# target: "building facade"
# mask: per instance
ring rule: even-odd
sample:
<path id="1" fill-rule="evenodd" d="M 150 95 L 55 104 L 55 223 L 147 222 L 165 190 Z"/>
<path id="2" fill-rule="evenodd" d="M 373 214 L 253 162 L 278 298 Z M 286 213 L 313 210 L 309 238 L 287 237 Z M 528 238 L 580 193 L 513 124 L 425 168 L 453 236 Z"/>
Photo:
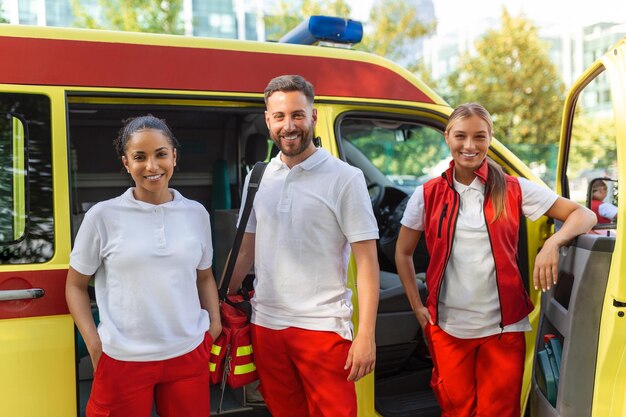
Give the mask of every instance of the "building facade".
<path id="1" fill-rule="evenodd" d="M 612 46 L 626 35 L 626 23 L 620 24 L 601 22 L 583 28 L 581 35 L 583 68 L 587 67 L 607 52 Z M 598 77 L 595 82 L 588 85 L 582 96 L 583 102 L 585 108 L 608 116 L 612 115 L 610 88 L 608 77 Z"/>
<path id="2" fill-rule="evenodd" d="M 252 40 L 264 40 L 265 36 L 263 20 L 263 0 L 183 0 L 182 12 L 180 17 L 185 35 L 194 36 L 226 38 Z M 75 10 L 72 6 L 72 0 L 4 0 L 3 5 L 6 18 L 13 24 L 48 26 L 73 27 L 76 21 Z M 98 22 L 102 20 L 102 11 L 99 0 L 79 0 L 82 11 L 91 16 Z"/>

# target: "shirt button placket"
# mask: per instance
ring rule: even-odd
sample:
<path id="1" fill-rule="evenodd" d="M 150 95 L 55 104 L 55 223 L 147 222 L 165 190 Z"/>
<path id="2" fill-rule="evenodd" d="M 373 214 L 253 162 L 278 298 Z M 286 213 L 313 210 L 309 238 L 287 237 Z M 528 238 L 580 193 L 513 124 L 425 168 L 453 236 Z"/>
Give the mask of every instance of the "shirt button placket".
<path id="1" fill-rule="evenodd" d="M 166 245 L 164 225 L 164 218 L 163 209 L 160 207 L 156 207 L 154 210 L 155 222 L 156 226 L 155 231 L 155 236 L 156 244 L 157 248 L 165 248 Z"/>
<path id="2" fill-rule="evenodd" d="M 293 169 L 288 174 L 284 182 L 279 203 L 279 211 L 286 212 L 290 210 L 291 204 L 291 177 L 294 173 Z"/>

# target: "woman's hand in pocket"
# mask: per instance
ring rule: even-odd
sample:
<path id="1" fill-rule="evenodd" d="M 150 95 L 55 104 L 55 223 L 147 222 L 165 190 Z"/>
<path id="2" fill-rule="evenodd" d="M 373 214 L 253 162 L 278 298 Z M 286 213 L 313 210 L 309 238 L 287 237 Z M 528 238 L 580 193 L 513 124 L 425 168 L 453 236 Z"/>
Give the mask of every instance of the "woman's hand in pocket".
<path id="1" fill-rule="evenodd" d="M 422 329 L 424 329 L 427 323 L 434 325 L 429 311 L 427 307 L 422 305 L 421 305 L 417 307 L 416 307 L 414 312 L 417 319 Z"/>
<path id="2" fill-rule="evenodd" d="M 96 371 L 98 365 L 103 352 L 102 349 L 102 345 L 98 339 L 98 343 L 93 346 L 88 348 L 89 355 L 91 359 L 94 372 Z"/>

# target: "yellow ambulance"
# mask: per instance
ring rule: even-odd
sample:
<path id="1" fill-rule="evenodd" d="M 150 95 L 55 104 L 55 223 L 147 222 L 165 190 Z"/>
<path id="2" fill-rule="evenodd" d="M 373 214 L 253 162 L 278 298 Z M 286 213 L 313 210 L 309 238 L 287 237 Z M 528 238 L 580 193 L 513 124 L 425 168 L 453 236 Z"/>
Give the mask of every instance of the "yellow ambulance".
<path id="1" fill-rule="evenodd" d="M 167 120 L 181 142 L 179 165 L 171 184 L 183 194 L 204 204 L 213 217 L 216 276 L 221 271 L 232 240 L 243 180 L 252 165 L 272 154 L 264 119 L 263 90 L 269 79 L 285 73 L 299 73 L 316 85 L 319 145 L 364 171 L 381 234 L 379 249 L 381 283 L 377 330 L 377 361 L 375 373 L 358 382 L 359 417 L 435 416 L 441 413 L 428 386 L 432 366 L 423 337 L 401 287 L 393 261 L 393 250 L 401 213 L 413 188 L 440 173 L 450 159 L 442 132 L 452 108 L 410 72 L 381 57 L 343 48 L 179 37 L 173 36 L 0 25 L 0 330 L 0 417 L 82 417 L 93 377 L 86 350 L 68 312 L 63 292 L 72 243 L 85 212 L 95 203 L 121 194 L 131 183 L 116 156 L 111 143 L 125 118 L 148 113 Z M 530 318 L 541 339 L 550 330 L 564 345 L 563 359 L 573 379 L 562 366 L 555 409 L 544 405 L 545 375 L 534 367 L 536 332 L 527 334 L 528 353 L 522 404 L 536 416 L 575 415 L 558 413 L 574 399 L 588 398 L 591 416 L 625 416 L 623 355 L 626 335 L 622 318 L 626 293 L 620 257 L 611 257 L 612 250 L 622 248 L 619 239 L 594 233 L 564 251 L 564 274 L 572 275 L 572 288 L 582 285 L 580 309 L 573 294 L 569 305 L 558 308 L 560 285 L 544 300 L 546 315 L 540 319 L 541 294 L 530 289 L 536 307 Z M 616 114 L 624 114 L 624 44 L 620 44 L 585 74 L 590 79 L 607 69 Z M 534 256 L 553 228 L 546 218 L 522 224 L 519 258 L 524 279 L 528 282 Z M 246 389 L 221 389 L 212 386 L 212 415 L 258 415 Z M 518 158 L 494 139 L 489 155 L 509 173 L 539 181 Z M 574 147 L 569 140 L 577 111 L 574 97 L 564 116 L 564 151 L 559 164 L 564 171 L 558 188 L 568 194 L 567 161 Z M 416 271 L 424 273 L 428 258 L 422 246 L 415 255 Z M 584 375 L 578 354 L 595 342 L 595 349 L 585 357 Z M 626 121 L 615 117 L 616 131 L 624 139 Z M 562 327 L 556 314 L 571 315 L 570 327 Z M 604 280 L 591 294 L 584 285 Z M 593 330 L 577 334 L 581 322 Z M 616 132 L 612 145 L 622 153 Z M 419 273 L 417 278 L 424 296 L 427 292 Z M 348 273 L 352 287 L 355 276 L 353 266 Z M 332 43 L 341 42 L 341 34 L 333 34 Z M 582 392 L 580 376 L 587 378 Z"/>

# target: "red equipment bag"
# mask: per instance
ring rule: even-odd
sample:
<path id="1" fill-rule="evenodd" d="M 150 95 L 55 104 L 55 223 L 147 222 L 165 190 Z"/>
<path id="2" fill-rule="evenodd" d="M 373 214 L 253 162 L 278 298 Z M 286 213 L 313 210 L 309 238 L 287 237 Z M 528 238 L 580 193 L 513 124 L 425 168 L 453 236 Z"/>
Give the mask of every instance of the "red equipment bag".
<path id="1" fill-rule="evenodd" d="M 210 384 L 226 383 L 233 388 L 238 388 L 257 380 L 258 378 L 253 359 L 250 331 L 250 305 L 249 301 L 251 294 L 245 293 L 245 295 L 230 295 L 221 303 L 220 308 L 222 323 L 222 333 L 213 344 L 209 361 L 210 369 Z"/>
<path id="2" fill-rule="evenodd" d="M 253 292 L 242 288 L 241 294 L 233 295 L 228 295 L 228 290 L 245 231 L 246 226 L 252 209 L 253 202 L 267 164 L 263 162 L 257 162 L 251 172 L 248 184 L 247 195 L 229 258 L 225 270 L 223 279 L 218 291 L 220 302 L 220 311 L 223 331 L 212 346 L 210 358 L 210 383 L 215 384 L 221 382 L 222 399 L 226 382 L 232 388 L 241 387 L 257 380 L 257 374 L 253 359 L 250 331 L 251 308 L 250 301 Z"/>
<path id="3" fill-rule="evenodd" d="M 210 376 L 209 377 L 209 384 L 215 384 L 221 382 L 224 369 L 225 358 L 227 353 L 227 349 L 229 349 L 230 333 L 230 329 L 223 326 L 222 332 L 213 343 L 211 349 L 209 363 Z"/>

